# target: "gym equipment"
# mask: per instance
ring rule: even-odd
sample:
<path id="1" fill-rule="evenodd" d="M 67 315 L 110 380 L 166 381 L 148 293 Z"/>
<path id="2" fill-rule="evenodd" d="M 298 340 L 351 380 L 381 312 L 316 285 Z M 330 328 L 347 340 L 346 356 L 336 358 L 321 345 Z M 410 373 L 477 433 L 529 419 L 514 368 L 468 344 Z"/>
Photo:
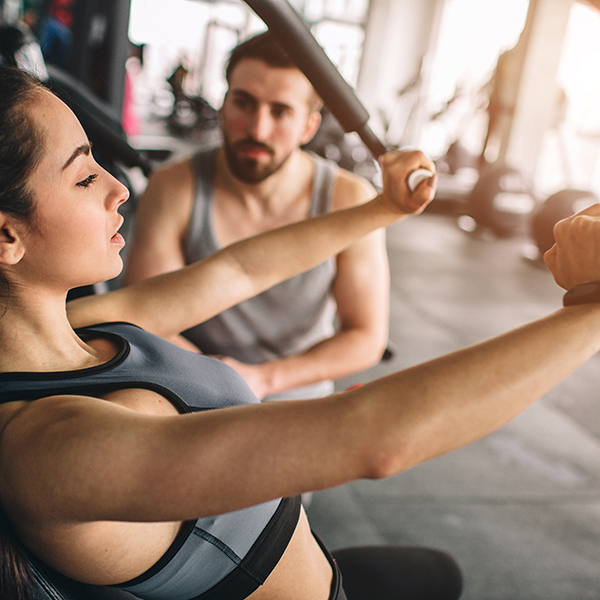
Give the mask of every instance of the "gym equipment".
<path id="1" fill-rule="evenodd" d="M 342 168 L 365 178 L 371 182 L 376 188 L 380 180 L 380 171 L 372 154 L 359 137 L 346 135 L 342 127 L 327 107 L 323 106 L 321 110 L 321 123 L 316 133 L 308 143 L 301 147 L 305 150 L 310 151 L 335 162 Z"/>
<path id="2" fill-rule="evenodd" d="M 286 0 L 245 0 L 248 5 L 264 22 L 272 33 L 309 80 L 326 105 L 346 132 L 356 132 L 376 158 L 386 151 L 385 147 L 368 126 L 369 114 L 356 95 L 351 86 L 347 83 L 313 36 L 301 17 Z"/>
<path id="3" fill-rule="evenodd" d="M 29 29 L 19 23 L 12 25 L 0 23 L 0 65 L 4 65 L 16 67 L 33 75 L 42 80 L 46 79 L 48 75 L 41 49 L 37 41 Z"/>
<path id="4" fill-rule="evenodd" d="M 370 115 L 358 98 L 354 90 L 345 80 L 315 39 L 303 20 L 287 0 L 245 0 L 247 5 L 262 19 L 272 33 L 311 83 L 331 113 L 337 120 L 346 133 L 356 132 L 376 159 L 388 150 L 368 126 Z M 409 177 L 408 185 L 412 191 L 424 180 L 433 175 L 425 169 L 420 169 L 412 174 L 414 188 Z"/>
<path id="5" fill-rule="evenodd" d="M 433 177 L 433 173 L 426 169 L 417 169 L 410 174 L 407 181 L 409 189 L 414 192 L 422 182 Z"/>
<path id="6" fill-rule="evenodd" d="M 521 172 L 514 168 L 505 164 L 493 164 L 486 168 L 482 173 L 474 187 L 467 197 L 465 204 L 466 214 L 475 220 L 478 226 L 489 230 L 499 237 L 509 237 L 521 235 L 528 233 L 529 219 L 537 204 L 531 185 Z"/>
<path id="7" fill-rule="evenodd" d="M 555 241 L 553 231 L 554 226 L 557 222 L 574 214 L 600 201 L 598 197 L 590 191 L 570 188 L 562 190 L 551 195 L 536 209 L 531 218 L 530 233 L 541 255 L 551 248 Z"/>

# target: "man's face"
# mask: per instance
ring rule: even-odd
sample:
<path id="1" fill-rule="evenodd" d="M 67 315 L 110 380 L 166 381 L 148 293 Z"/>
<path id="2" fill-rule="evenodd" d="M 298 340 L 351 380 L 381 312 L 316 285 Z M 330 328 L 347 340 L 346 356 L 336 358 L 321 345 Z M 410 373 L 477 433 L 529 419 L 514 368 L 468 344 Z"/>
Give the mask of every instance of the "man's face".
<path id="1" fill-rule="evenodd" d="M 256 59 L 243 59 L 234 69 L 230 77 L 229 88 L 220 112 L 223 130 L 225 154 L 230 168 L 235 176 L 246 183 L 259 183 L 277 171 L 286 161 L 294 150 L 311 139 L 315 133 L 320 121 L 319 112 L 310 110 L 313 91 L 310 83 L 297 68 L 273 68 Z"/>

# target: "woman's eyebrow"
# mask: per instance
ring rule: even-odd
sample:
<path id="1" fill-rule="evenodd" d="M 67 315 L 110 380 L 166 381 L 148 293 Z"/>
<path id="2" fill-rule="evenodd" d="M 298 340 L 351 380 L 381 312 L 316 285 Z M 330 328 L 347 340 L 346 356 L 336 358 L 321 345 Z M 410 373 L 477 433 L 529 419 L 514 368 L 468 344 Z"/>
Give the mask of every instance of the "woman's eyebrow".
<path id="1" fill-rule="evenodd" d="M 69 158 L 65 163 L 61 169 L 64 170 L 80 155 L 84 154 L 85 155 L 89 155 L 91 151 L 91 144 L 87 143 L 80 146 L 75 149 L 75 150 Z"/>

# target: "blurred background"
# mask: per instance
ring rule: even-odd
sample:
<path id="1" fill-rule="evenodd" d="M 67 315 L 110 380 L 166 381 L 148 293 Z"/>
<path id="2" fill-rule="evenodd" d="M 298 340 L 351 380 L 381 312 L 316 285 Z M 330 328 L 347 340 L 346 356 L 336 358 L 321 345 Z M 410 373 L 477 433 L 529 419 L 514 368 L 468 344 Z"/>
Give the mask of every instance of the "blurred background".
<path id="1" fill-rule="evenodd" d="M 449 175 L 442 182 L 438 200 L 463 200 L 490 163 L 516 169 L 531 197 L 522 194 L 498 199 L 499 208 L 526 215 L 551 195 L 566 188 L 598 193 L 600 186 L 600 80 L 595 76 L 600 62 L 600 14 L 591 1 L 551 0 L 291 0 L 315 36 L 372 115 L 369 125 L 388 146 L 419 147 L 439 162 L 438 170 Z M 173 148 L 173 144 L 155 138 L 164 134 L 195 142 L 207 140 L 216 127 L 214 111 L 219 108 L 225 89 L 223 69 L 229 51 L 241 40 L 265 28 L 263 22 L 240 0 L 1 0 L 3 24 L 23 26 L 39 40 L 47 64 L 73 77 L 93 94 L 123 128 L 134 148 L 159 153 Z M 319 151 L 370 177 L 369 154 L 350 138 L 343 140 L 348 148 L 323 142 Z"/>
<path id="2" fill-rule="evenodd" d="M 369 125 L 386 146 L 420 148 L 435 160 L 440 177 L 437 196 L 424 215 L 387 230 L 392 281 L 391 316 L 392 358 L 369 371 L 337 383 L 338 390 L 436 356 L 542 316 L 560 305 L 561 293 L 540 258 L 553 242 L 552 227 L 557 221 L 598 200 L 600 193 L 600 0 L 290 0 L 370 113 Z M 383 482 L 360 482 L 315 494 L 309 512 L 315 529 L 330 547 L 364 543 L 430 544 L 451 551 L 465 568 L 465 599 L 597 600 L 600 596 L 600 412 L 597 401 L 598 365 L 597 356 L 506 428 L 464 449 Z M 96 158 L 130 187 L 132 198 L 124 207 L 127 228 L 149 174 L 157 164 L 219 141 L 218 112 L 225 90 L 224 67 L 229 51 L 240 41 L 266 27 L 242 0 L 0 0 L 0 62 L 14 62 L 46 79 L 70 103 L 93 141 Z M 378 183 L 378 172 L 368 150 L 355 133 L 345 133 L 326 109 L 322 126 L 309 148 Z M 95 293 L 120 284 L 118 279 L 85 293 Z"/>
<path id="3" fill-rule="evenodd" d="M 600 61 L 600 11 L 588 0 L 291 0 L 320 43 L 371 114 L 370 127 L 389 146 L 420 148 L 437 161 L 442 174 L 436 209 L 460 211 L 475 220 L 460 222 L 466 228 L 485 227 L 502 236 L 521 233 L 549 197 L 560 206 L 539 219 L 554 220 L 555 213 L 581 206 L 600 191 L 600 80 L 596 75 Z M 225 94 L 224 65 L 229 52 L 238 42 L 266 27 L 242 0 L 0 0 L 3 26 L 17 26 L 39 41 L 51 78 L 77 88 L 78 95 L 87 96 L 106 126 L 155 161 L 195 144 L 213 141 L 218 132 L 216 113 Z M 345 136 L 326 118 L 322 130 L 311 148 L 368 177 L 377 178 L 369 154 L 355 136 Z M 571 190 L 557 199 L 552 196 L 564 190 Z M 479 181 L 475 199 L 470 196 Z"/>

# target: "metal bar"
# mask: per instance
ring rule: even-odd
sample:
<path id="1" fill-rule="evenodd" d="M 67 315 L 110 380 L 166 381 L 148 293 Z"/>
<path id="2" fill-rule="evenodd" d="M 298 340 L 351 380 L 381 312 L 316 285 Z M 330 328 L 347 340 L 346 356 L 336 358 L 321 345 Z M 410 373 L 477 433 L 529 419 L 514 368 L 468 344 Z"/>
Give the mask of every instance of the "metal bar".
<path id="1" fill-rule="evenodd" d="M 368 126 L 369 114 L 356 95 L 355 91 L 345 80 L 313 36 L 301 17 L 286 0 L 245 0 L 246 4 L 261 18 L 298 67 L 309 80 L 328 108 L 346 132 L 356 132 L 376 158 L 386 151 L 385 147 Z"/>

